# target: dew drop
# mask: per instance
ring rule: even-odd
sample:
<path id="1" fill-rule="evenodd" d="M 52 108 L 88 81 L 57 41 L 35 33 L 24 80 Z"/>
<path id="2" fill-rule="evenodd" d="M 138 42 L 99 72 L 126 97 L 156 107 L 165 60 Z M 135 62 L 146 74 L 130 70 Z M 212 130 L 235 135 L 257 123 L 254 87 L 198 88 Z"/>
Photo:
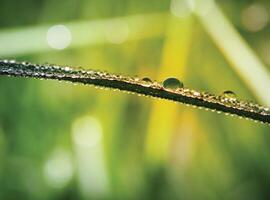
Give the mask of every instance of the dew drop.
<path id="1" fill-rule="evenodd" d="M 142 80 L 142 81 L 147 82 L 151 82 L 153 81 L 149 78 L 148 77 L 144 77 Z"/>
<path id="2" fill-rule="evenodd" d="M 163 87 L 166 89 L 170 89 L 175 90 L 179 88 L 183 88 L 183 86 L 184 86 L 182 82 L 175 78 L 167 78 L 167 79 L 163 81 Z"/>
<path id="3" fill-rule="evenodd" d="M 270 115 L 270 111 L 269 108 L 260 108 L 259 111 L 261 114 L 266 115 Z"/>
<path id="4" fill-rule="evenodd" d="M 142 85 L 148 87 L 151 85 L 152 85 L 152 80 L 150 78 L 146 77 L 142 79 Z"/>
<path id="5" fill-rule="evenodd" d="M 30 65 L 30 63 L 25 61 L 23 62 L 22 63 L 22 64 L 28 66 L 26 65 Z"/>
<path id="6" fill-rule="evenodd" d="M 224 91 L 222 94 L 223 97 L 230 99 L 236 99 L 236 94 L 234 92 L 230 91 Z"/>
<path id="7" fill-rule="evenodd" d="M 64 67 L 64 71 L 68 72 L 72 70 L 71 69 L 70 67 Z"/>
<path id="8" fill-rule="evenodd" d="M 201 96 L 200 92 L 196 91 L 192 91 L 192 94 L 196 97 L 200 97 Z"/>
<path id="9" fill-rule="evenodd" d="M 139 81 L 139 77 L 138 76 L 134 76 L 134 80 L 137 81 Z"/>

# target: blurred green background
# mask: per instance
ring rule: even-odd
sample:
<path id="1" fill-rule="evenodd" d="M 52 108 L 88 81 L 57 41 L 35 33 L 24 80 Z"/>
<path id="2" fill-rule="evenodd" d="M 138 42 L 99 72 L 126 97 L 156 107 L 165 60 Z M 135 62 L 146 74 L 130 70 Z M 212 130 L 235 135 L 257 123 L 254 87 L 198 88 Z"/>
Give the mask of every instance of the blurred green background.
<path id="1" fill-rule="evenodd" d="M 270 127 L 266 125 L 238 118 L 205 111 L 170 102 L 118 92 L 62 82 L 6 77 L 0 77 L 0 199 L 269 199 L 270 171 Z M 252 100 L 269 106 L 270 32 L 270 2 L 266 0 L 255 1 L 247 0 L 219 0 L 215 2 L 211 0 L 69 0 L 0 0 L 0 59 L 13 59 L 38 63 L 53 63 L 108 71 L 116 73 L 142 77 L 149 77 L 161 81 L 167 77 L 178 77 L 188 87 L 219 94 L 226 90 L 233 90 L 239 98 Z"/>

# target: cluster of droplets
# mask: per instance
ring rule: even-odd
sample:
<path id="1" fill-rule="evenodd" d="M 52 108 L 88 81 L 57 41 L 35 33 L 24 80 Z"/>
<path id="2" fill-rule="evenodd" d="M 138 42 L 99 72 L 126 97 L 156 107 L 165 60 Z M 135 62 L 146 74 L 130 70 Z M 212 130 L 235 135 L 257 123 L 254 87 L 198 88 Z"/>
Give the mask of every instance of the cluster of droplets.
<path id="1" fill-rule="evenodd" d="M 0 74 L 3 73 L 6 75 L 21 76 L 51 79 L 66 80 L 74 82 L 80 82 L 86 84 L 91 84 L 91 80 L 97 79 L 101 80 L 112 81 L 117 81 L 123 83 L 127 83 L 132 84 L 136 87 L 137 86 L 141 86 L 147 88 L 162 90 L 195 100 L 211 103 L 223 105 L 223 106 L 260 114 L 265 116 L 270 116 L 270 109 L 266 108 L 254 103 L 243 101 L 238 100 L 234 92 L 230 91 L 225 91 L 220 95 L 216 96 L 205 92 L 200 92 L 191 89 L 185 88 L 183 82 L 176 78 L 171 77 L 166 79 L 161 83 L 154 81 L 147 77 L 141 79 L 137 77 L 130 77 L 121 75 L 111 74 L 107 72 L 103 71 L 90 70 L 80 69 L 75 69 L 73 68 L 47 64 L 43 65 L 37 65 L 31 64 L 26 62 L 18 63 L 14 60 L 4 60 L 0 62 Z M 136 89 L 135 93 L 142 95 L 147 95 L 151 96 L 151 94 L 143 93 Z M 101 83 L 101 85 L 95 85 L 99 87 L 103 87 Z M 188 105 L 189 101 L 184 102 Z M 113 88 L 117 90 L 119 88 Z M 215 112 L 219 112 L 218 110 Z"/>
<path id="2" fill-rule="evenodd" d="M 250 112 L 257 113 L 264 115 L 270 115 L 270 109 L 257 104 L 253 102 L 242 101 L 238 99 L 235 93 L 231 91 L 224 91 L 220 97 L 220 102 L 222 102 L 226 104 L 227 106 L 235 108 L 242 110 L 245 110 Z"/>
<path id="3" fill-rule="evenodd" d="M 176 92 L 182 95 L 194 98 L 201 99 L 208 102 L 221 104 L 227 107 L 232 107 L 236 109 L 243 110 L 255 113 L 258 113 L 262 115 L 270 115 L 270 109 L 257 104 L 253 102 L 249 102 L 243 101 L 237 99 L 237 95 L 233 92 L 228 90 L 223 92 L 222 94 L 218 96 L 214 95 L 204 92 L 200 92 L 186 88 L 184 88 L 184 84 L 182 82 L 175 78 L 167 78 L 167 79 L 163 81 L 163 88 L 166 90 Z"/>

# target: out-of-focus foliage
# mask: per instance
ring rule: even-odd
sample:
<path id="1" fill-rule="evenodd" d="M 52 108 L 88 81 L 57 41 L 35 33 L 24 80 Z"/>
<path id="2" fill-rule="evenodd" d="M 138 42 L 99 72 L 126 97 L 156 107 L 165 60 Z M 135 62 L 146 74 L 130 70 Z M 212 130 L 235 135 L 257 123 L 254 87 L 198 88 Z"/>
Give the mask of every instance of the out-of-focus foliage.
<path id="1" fill-rule="evenodd" d="M 241 119 L 198 110 L 169 102 L 83 86 L 53 81 L 30 80 L 7 77 L 0 77 L 0 199 L 180 199 L 266 199 L 269 195 L 270 174 L 268 169 L 270 165 L 269 151 L 270 131 L 269 126 Z M 57 0 L 26 0 L 22 1 L 0 0 L 0 59 L 6 58 L 80 66 L 120 73 L 155 78 L 161 81 L 168 76 L 177 77 L 190 87 L 218 94 L 225 90 L 232 90 L 241 98 L 259 101 L 234 70 L 224 54 L 214 43 L 198 16 L 191 13 L 183 0 L 135 0 Z M 217 4 L 229 20 L 269 71 L 270 59 L 269 20 L 270 1 L 248 1 L 218 0 Z"/>

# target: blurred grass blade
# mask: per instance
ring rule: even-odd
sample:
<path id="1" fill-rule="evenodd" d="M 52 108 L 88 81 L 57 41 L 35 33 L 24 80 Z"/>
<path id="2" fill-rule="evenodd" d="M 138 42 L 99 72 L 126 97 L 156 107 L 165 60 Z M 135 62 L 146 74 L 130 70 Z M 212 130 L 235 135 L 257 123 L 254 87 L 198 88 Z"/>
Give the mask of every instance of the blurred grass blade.
<path id="1" fill-rule="evenodd" d="M 69 47 L 74 48 L 85 46 L 118 42 L 120 38 L 116 37 L 119 31 L 124 30 L 126 33 L 124 40 L 139 40 L 149 38 L 153 38 L 162 36 L 165 29 L 167 14 L 161 13 L 152 14 L 138 15 L 108 19 L 89 21 L 80 21 L 65 23 L 63 24 L 70 33 L 72 38 Z M 48 43 L 47 38 L 48 31 L 51 26 L 45 25 L 42 26 L 17 28 L 4 30 L 0 30 L 0 57 L 6 57 L 10 56 L 12 57 L 20 55 L 35 54 L 47 51 L 52 50 Z M 107 35 L 109 31 L 110 35 Z M 116 36 L 113 38 L 109 37 Z"/>
<path id="2" fill-rule="evenodd" d="M 212 0 L 200 1 L 202 0 L 196 0 L 198 8 L 197 8 L 196 12 L 205 29 L 209 34 L 213 40 L 220 49 L 231 65 L 237 73 L 258 99 L 260 101 L 265 105 L 270 106 L 270 75 L 268 70 L 247 44 L 229 21 L 222 12 L 216 3 Z"/>
<path id="3" fill-rule="evenodd" d="M 191 16 L 183 18 L 178 18 L 171 15 L 167 31 L 166 37 L 163 49 L 163 53 L 162 57 L 161 66 L 157 73 L 157 79 L 161 80 L 171 76 L 181 77 L 184 78 L 185 73 L 186 69 L 192 35 L 193 19 Z M 149 121 L 146 143 L 146 152 L 149 160 L 161 162 L 167 159 L 169 149 L 174 128 L 175 128 L 175 121 L 177 118 L 179 109 L 177 109 L 177 104 L 164 104 L 164 102 L 154 101 L 152 105 Z M 155 125 L 159 124 L 159 126 Z"/>

